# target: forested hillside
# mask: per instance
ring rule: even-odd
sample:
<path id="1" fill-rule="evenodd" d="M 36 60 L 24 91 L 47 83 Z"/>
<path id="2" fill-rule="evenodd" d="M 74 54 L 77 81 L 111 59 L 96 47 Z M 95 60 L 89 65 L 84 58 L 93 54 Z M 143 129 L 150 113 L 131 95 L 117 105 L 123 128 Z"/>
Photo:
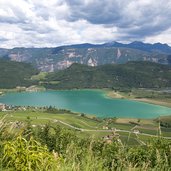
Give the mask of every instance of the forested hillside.
<path id="1" fill-rule="evenodd" d="M 65 70 L 57 72 L 51 73 L 46 77 L 47 81 L 44 85 L 48 88 L 60 89 L 81 88 L 120 88 L 118 87 L 131 88 L 133 87 L 138 88 L 152 88 L 169 87 L 171 84 L 171 66 L 164 65 L 148 62 L 129 62 L 126 64 L 122 64 L 118 65 L 114 64 L 103 65 L 95 67 L 88 66 L 79 64 L 74 64 L 69 68 Z"/>
<path id="2" fill-rule="evenodd" d="M 2 59 L 0 59 L 0 88 L 15 88 L 17 86 L 28 86 L 32 84 L 33 83 L 30 79 L 31 76 L 38 73 L 37 69 L 33 68 L 30 64 L 16 62 Z"/>
<path id="3" fill-rule="evenodd" d="M 141 61 L 139 62 L 129 62 L 125 64 L 110 64 L 93 67 L 85 65 L 79 64 L 74 64 L 67 69 L 61 71 L 49 73 L 43 81 L 39 83 L 47 88 L 54 89 L 61 89 L 84 88 L 129 88 L 151 88 L 170 87 L 171 83 L 171 68 L 169 65 L 165 65 L 149 62 L 145 62 Z M 22 63 L 0 59 L 0 88 L 13 88 L 17 86 L 27 86 L 32 85 L 36 83 L 37 85 L 37 80 L 30 80 L 31 76 L 38 74 L 38 70 L 34 68 L 30 64 Z"/>

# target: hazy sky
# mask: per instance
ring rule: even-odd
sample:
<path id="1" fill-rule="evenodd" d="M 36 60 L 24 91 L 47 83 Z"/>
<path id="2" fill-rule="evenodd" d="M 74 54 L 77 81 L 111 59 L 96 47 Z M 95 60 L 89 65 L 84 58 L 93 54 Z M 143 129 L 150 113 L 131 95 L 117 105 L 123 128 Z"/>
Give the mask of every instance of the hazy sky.
<path id="1" fill-rule="evenodd" d="M 171 45 L 171 0 L 0 0 L 0 47 L 10 48 L 15 47 L 52 47 L 67 44 L 71 44 L 87 42 L 92 43 L 100 43 L 112 41 L 127 42 L 136 41 L 134 40 L 153 43 L 158 42 L 167 43 Z"/>

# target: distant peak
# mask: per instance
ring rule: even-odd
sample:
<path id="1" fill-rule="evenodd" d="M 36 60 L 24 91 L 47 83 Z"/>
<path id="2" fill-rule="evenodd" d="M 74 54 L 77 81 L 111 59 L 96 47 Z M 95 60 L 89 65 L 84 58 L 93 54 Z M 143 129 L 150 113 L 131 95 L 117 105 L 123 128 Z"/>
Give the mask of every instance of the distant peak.
<path id="1" fill-rule="evenodd" d="M 143 42 L 139 41 L 134 41 L 129 44 L 145 44 Z"/>
<path id="2" fill-rule="evenodd" d="M 107 44 L 114 44 L 112 45 L 116 44 L 119 44 L 119 42 L 115 41 L 111 41 L 106 43 Z"/>
<path id="3" fill-rule="evenodd" d="M 112 42 L 108 42 L 102 45 L 106 46 L 104 47 L 121 47 L 125 44 L 120 43 L 116 41 L 110 41 Z"/>
<path id="4" fill-rule="evenodd" d="M 107 43 L 113 43 L 114 44 L 119 42 L 116 41 L 111 41 Z"/>
<path id="5" fill-rule="evenodd" d="M 164 43 L 157 42 L 157 43 L 152 44 L 155 45 L 159 45 L 164 46 L 168 46 L 168 44 Z"/>

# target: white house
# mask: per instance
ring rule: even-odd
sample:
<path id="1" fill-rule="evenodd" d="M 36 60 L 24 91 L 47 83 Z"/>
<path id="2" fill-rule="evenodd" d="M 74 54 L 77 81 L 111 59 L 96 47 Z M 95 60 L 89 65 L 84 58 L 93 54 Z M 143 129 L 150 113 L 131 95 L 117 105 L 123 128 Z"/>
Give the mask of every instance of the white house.
<path id="1" fill-rule="evenodd" d="M 1 103 L 0 104 L 0 111 L 6 110 L 5 109 L 6 105 Z"/>

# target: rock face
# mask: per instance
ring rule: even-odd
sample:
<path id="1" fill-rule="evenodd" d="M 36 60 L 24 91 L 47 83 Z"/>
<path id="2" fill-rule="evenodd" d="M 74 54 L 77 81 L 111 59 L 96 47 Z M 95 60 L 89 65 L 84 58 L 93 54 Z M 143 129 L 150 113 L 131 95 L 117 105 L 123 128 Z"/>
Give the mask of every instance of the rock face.
<path id="1" fill-rule="evenodd" d="M 121 56 L 122 55 L 120 49 L 118 47 L 117 54 L 117 58 L 118 60 Z"/>
<path id="2" fill-rule="evenodd" d="M 91 58 L 90 58 L 87 63 L 88 66 L 94 66 L 92 67 L 97 66 L 97 61 L 95 59 Z"/>
<path id="3" fill-rule="evenodd" d="M 135 42 L 131 44 L 126 45 L 115 42 L 111 43 L 99 45 L 85 44 L 77 45 L 63 46 L 55 48 L 24 48 L 4 49 L 0 49 L 0 57 L 9 57 L 12 61 L 25 62 L 31 63 L 35 66 L 41 71 L 52 72 L 56 70 L 61 70 L 67 68 L 74 63 L 78 63 L 85 64 L 90 66 L 94 66 L 106 64 L 116 63 L 125 63 L 129 61 L 148 61 L 165 64 L 169 64 L 171 60 L 168 53 L 166 53 L 162 49 L 167 50 L 166 52 L 169 52 L 170 47 L 165 45 L 159 46 L 161 44 L 155 44 L 150 46 L 149 44 L 144 44 L 139 42 Z M 148 47 L 146 51 L 144 47 Z M 153 48 L 151 51 L 149 47 Z M 159 48 L 157 51 L 157 47 Z M 155 51 L 153 50 L 155 47 Z"/>

